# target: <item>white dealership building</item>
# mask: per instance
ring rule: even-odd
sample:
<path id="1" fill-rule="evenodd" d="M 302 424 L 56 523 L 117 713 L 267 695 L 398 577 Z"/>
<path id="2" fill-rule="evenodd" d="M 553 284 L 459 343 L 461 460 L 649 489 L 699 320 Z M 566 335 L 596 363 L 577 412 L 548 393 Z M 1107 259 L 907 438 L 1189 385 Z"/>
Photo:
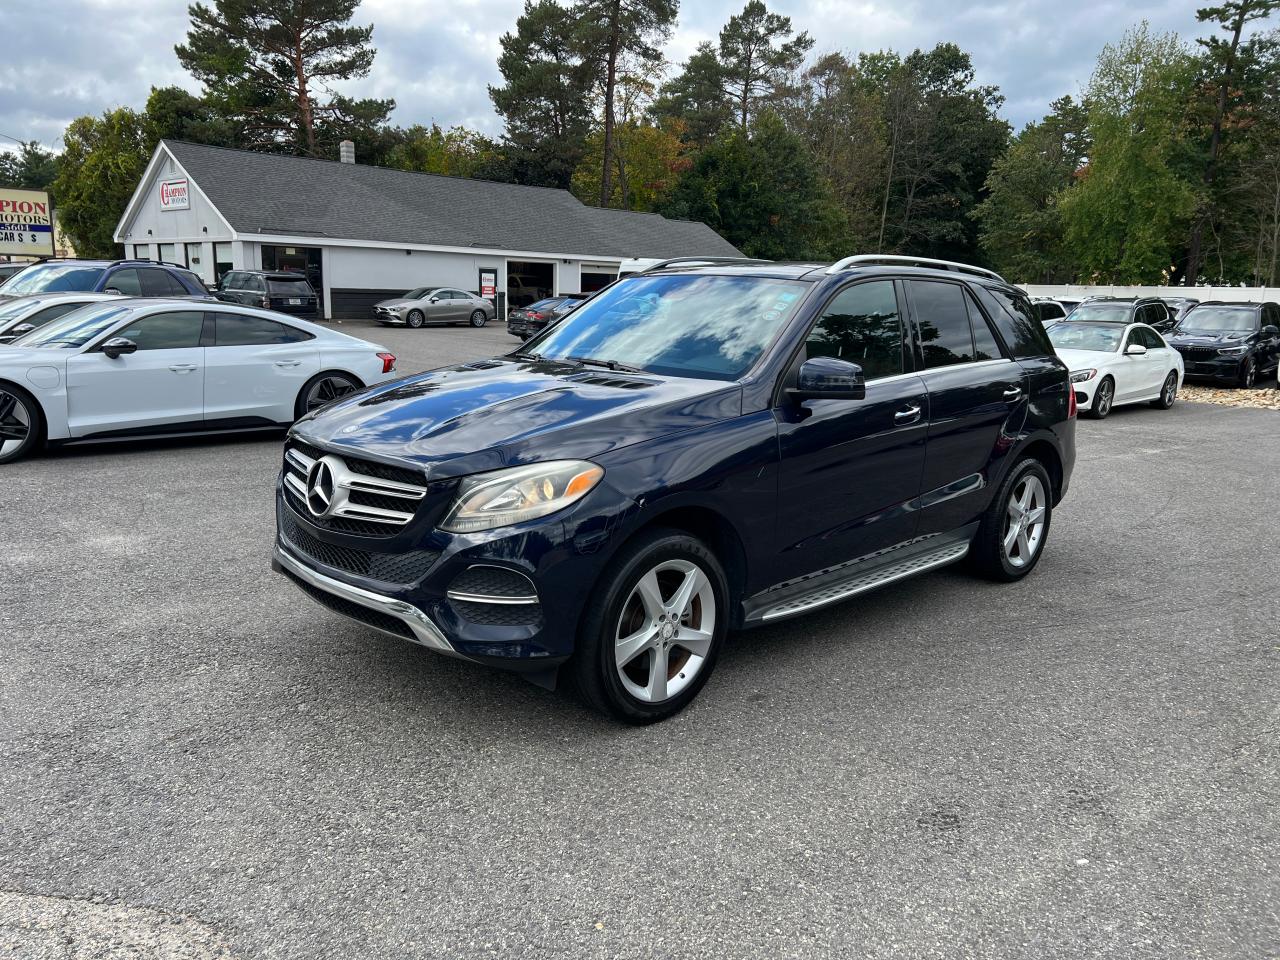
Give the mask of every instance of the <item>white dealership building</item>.
<path id="1" fill-rule="evenodd" d="M 186 265 L 212 286 L 230 269 L 294 270 L 306 273 L 323 299 L 326 317 L 370 317 L 372 303 L 419 286 L 454 286 L 494 298 L 500 310 L 550 294 L 590 292 L 615 279 L 620 264 L 627 259 L 740 255 L 734 247 L 704 224 L 667 219 L 655 214 L 586 207 L 568 191 L 402 171 L 353 163 L 349 153 L 342 162 L 262 153 L 161 140 L 116 229 L 115 240 L 124 246 L 125 255 Z"/>

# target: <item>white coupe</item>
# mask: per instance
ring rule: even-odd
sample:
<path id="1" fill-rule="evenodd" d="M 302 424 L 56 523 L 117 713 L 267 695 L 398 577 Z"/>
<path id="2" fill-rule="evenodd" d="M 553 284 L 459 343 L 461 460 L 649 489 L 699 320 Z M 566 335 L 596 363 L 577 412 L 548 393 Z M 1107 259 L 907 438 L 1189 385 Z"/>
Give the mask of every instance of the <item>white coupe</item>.
<path id="1" fill-rule="evenodd" d="M 357 390 L 395 377 L 395 356 L 382 347 L 299 319 L 236 304 L 112 297 L 109 301 L 83 306 L 0 348 L 0 464 L 17 459 L 44 443 L 140 436 L 175 435 L 284 426 L 314 409 Z"/>
<path id="2" fill-rule="evenodd" d="M 86 292 L 51 292 L 24 296 L 0 302 L 0 344 L 7 344 L 41 326 L 87 304 L 119 298 L 117 294 Z"/>
<path id="3" fill-rule="evenodd" d="M 1173 405 L 1184 378 L 1184 363 L 1180 353 L 1169 347 L 1157 331 L 1146 324 L 1096 321 L 1073 321 L 1068 319 L 1049 326 L 1048 333 L 1058 355 L 1069 367 L 1078 407 L 1081 413 L 1095 419 L 1103 419 L 1117 405 L 1146 402 L 1160 409 L 1168 409 Z"/>

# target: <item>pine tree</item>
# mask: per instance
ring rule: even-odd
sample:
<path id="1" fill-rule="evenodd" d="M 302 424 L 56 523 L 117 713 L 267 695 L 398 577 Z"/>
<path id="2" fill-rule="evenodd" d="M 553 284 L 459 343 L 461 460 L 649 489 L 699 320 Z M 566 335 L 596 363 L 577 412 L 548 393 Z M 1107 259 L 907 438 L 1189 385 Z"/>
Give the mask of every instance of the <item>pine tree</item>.
<path id="1" fill-rule="evenodd" d="M 732 17 L 719 34 L 719 53 L 724 75 L 725 87 L 736 105 L 741 127 L 745 129 L 749 126 L 750 116 L 759 101 L 771 95 L 793 70 L 797 69 L 815 42 L 805 31 L 793 36 L 791 18 L 769 12 L 762 0 L 749 0 L 741 13 Z"/>

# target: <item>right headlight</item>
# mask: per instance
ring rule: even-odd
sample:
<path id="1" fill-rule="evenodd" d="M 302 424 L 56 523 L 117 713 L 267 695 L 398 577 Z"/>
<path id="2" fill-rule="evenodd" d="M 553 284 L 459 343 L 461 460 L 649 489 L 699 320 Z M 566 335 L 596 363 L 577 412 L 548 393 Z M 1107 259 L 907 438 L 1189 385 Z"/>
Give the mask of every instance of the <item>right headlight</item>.
<path id="1" fill-rule="evenodd" d="M 604 469 L 590 461 L 553 461 L 474 475 L 463 480 L 456 499 L 440 526 L 445 531 L 460 533 L 487 530 L 543 517 L 569 506 L 590 492 L 603 477 Z"/>

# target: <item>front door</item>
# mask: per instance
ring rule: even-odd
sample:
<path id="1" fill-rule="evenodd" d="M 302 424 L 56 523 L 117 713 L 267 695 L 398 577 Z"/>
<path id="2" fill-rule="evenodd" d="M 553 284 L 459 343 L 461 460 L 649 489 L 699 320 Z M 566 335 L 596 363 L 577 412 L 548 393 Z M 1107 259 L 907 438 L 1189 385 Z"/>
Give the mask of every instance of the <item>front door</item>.
<path id="1" fill-rule="evenodd" d="M 209 313 L 212 336 L 206 335 L 205 363 L 204 414 L 206 421 L 246 418 L 282 423 L 293 421 L 297 398 L 306 382 L 320 370 L 320 355 L 312 336 L 290 325 L 260 317 L 218 311 Z"/>
<path id="2" fill-rule="evenodd" d="M 831 356 L 861 365 L 867 382 L 865 400 L 812 400 L 797 403 L 782 395 L 775 409 L 780 451 L 778 506 L 778 567 L 774 578 L 776 583 L 839 564 L 912 539 L 917 521 L 913 502 L 919 492 L 928 420 L 928 396 L 922 379 L 912 371 L 903 344 L 902 314 L 893 280 L 871 280 L 845 287 L 832 298 L 810 332 L 801 356 L 793 365 L 791 378 L 804 358 Z"/>
<path id="3" fill-rule="evenodd" d="M 203 311 L 173 311 L 148 315 L 112 332 L 106 339 L 122 337 L 137 343 L 137 351 L 113 359 L 101 352 L 101 343 L 68 360 L 67 373 L 68 424 L 73 438 L 121 430 L 160 428 L 170 425 L 202 423 L 204 412 L 204 349 L 200 345 Z"/>
<path id="4" fill-rule="evenodd" d="M 921 488 L 919 536 L 960 531 L 977 522 L 991 500 L 994 484 L 1002 475 L 1027 413 L 1028 376 L 1020 364 L 1006 357 L 988 320 L 962 282 L 912 279 L 905 283 L 915 328 L 919 339 L 919 358 L 929 393 L 928 449 Z"/>

